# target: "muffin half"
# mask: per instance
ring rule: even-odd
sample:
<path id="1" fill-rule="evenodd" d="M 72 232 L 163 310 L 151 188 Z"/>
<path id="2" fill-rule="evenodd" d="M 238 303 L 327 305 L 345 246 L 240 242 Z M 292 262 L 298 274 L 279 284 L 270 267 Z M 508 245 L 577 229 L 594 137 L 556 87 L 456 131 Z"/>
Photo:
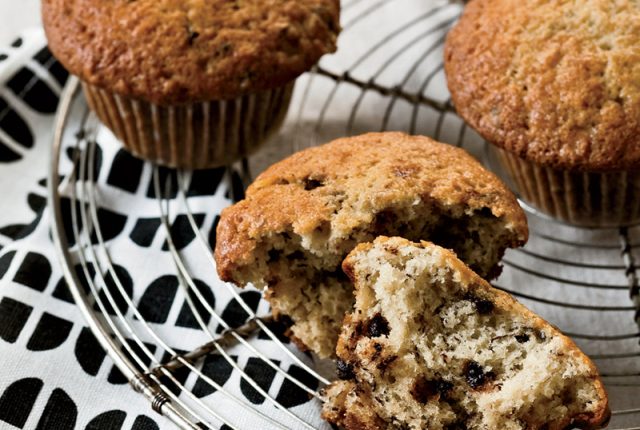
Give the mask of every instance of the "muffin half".
<path id="1" fill-rule="evenodd" d="M 276 317 L 291 320 L 290 334 L 301 347 L 311 349 L 323 357 L 333 356 L 344 313 L 353 305 L 353 287 L 340 268 L 343 259 L 358 243 L 370 241 L 380 235 L 399 235 L 413 240 L 428 239 L 452 249 L 482 276 L 493 277 L 499 274 L 499 262 L 506 248 L 520 246 L 526 242 L 528 233 L 526 219 L 514 196 L 497 177 L 486 170 L 465 151 L 426 138 L 398 133 L 373 133 L 340 140 L 302 151 L 266 169 L 247 190 L 246 199 L 223 211 L 218 227 L 215 255 L 220 277 L 241 286 L 251 283 L 260 288 L 266 287 L 266 296 Z"/>
<path id="2" fill-rule="evenodd" d="M 595 366 L 571 340 L 502 291 L 495 289 L 468 268 L 452 252 L 427 242 L 413 243 L 401 238 L 380 237 L 373 242 L 359 245 L 344 261 L 343 267 L 356 286 L 356 305 L 346 318 L 338 345 L 338 374 L 341 379 L 327 388 L 323 417 L 347 430 L 427 429 L 434 430 L 466 429 L 535 430 L 561 430 L 569 428 L 597 429 L 605 425 L 610 415 L 607 396 Z"/>

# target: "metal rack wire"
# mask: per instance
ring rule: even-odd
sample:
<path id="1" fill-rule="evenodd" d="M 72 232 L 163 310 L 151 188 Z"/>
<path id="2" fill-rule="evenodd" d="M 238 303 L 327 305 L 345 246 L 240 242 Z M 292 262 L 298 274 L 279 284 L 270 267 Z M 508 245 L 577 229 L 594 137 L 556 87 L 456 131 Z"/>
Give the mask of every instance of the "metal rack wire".
<path id="1" fill-rule="evenodd" d="M 188 193 L 193 174 L 182 171 L 164 171 L 148 164 L 144 166 L 153 186 L 153 193 L 171 268 L 199 329 L 180 349 L 162 326 L 146 320 L 134 295 L 126 287 L 116 267 L 117 252 L 128 243 L 112 244 L 105 237 L 99 211 L 114 202 L 106 198 L 96 172 L 97 154 L 103 130 L 84 103 L 75 79 L 65 89 L 57 119 L 49 182 L 53 233 L 66 279 L 94 334 L 135 389 L 148 398 L 153 409 L 171 419 L 181 428 L 245 428 L 248 416 L 262 428 L 329 428 L 315 416 L 302 415 L 299 409 L 284 407 L 273 392 L 236 360 L 238 350 L 260 359 L 283 383 L 320 404 L 319 389 L 330 382 L 332 372 L 325 364 L 300 353 L 282 340 L 266 314 L 248 304 L 238 289 L 218 281 L 208 235 L 214 223 L 198 223 L 194 206 L 203 204 Z M 340 52 L 299 80 L 291 111 L 280 136 L 270 145 L 286 153 L 336 137 L 372 130 L 397 129 L 431 136 L 469 150 L 495 169 L 489 148 L 455 115 L 444 87 L 441 56 L 444 37 L 461 10 L 460 2 L 397 0 L 349 0 L 343 4 L 343 32 Z M 594 359 L 602 372 L 608 389 L 618 399 L 610 429 L 640 430 L 640 332 L 634 322 L 640 322 L 640 300 L 636 266 L 640 244 L 640 227 L 591 230 L 573 228 L 545 218 L 526 206 L 530 218 L 531 240 L 525 248 L 507 253 L 504 272 L 496 284 L 565 331 Z M 221 358 L 241 382 L 255 391 L 265 401 L 258 406 L 239 395 L 236 385 L 220 383 L 203 371 L 203 361 L 213 354 Z M 244 325 L 234 328 L 199 286 L 197 279 L 208 279 L 217 293 L 235 301 L 247 317 Z M 174 226 L 177 215 L 185 215 L 195 243 L 188 251 L 179 248 Z M 267 150 L 242 165 L 257 170 L 277 157 Z M 193 382 L 196 378 L 218 394 L 215 399 L 194 395 Z M 391 23 L 387 18 L 389 8 L 407 10 Z M 362 34 L 376 34 L 365 46 L 357 46 Z M 302 370 L 305 379 L 290 373 L 291 365 Z M 71 147 L 72 161 L 66 164 L 62 154 Z M 224 175 L 233 192 L 231 166 Z M 65 200 L 71 209 L 66 215 L 62 207 Z M 188 372 L 190 379 L 180 377 L 179 372 Z"/>

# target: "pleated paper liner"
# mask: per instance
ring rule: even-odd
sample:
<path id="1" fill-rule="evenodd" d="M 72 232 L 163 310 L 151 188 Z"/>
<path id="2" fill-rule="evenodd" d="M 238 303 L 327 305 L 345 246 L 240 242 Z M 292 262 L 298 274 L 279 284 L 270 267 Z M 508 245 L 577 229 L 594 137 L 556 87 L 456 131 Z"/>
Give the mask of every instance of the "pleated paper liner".
<path id="1" fill-rule="evenodd" d="M 640 222 L 640 171 L 601 172 L 586 172 L 554 169 L 530 162 L 506 151 L 491 145 L 498 159 L 509 175 L 520 197 L 530 205 L 545 214 L 571 224 L 586 227 L 606 227 L 635 224 Z"/>
<path id="2" fill-rule="evenodd" d="M 286 115 L 294 86 L 294 82 L 281 87 L 228 100 L 215 100 L 179 106 L 162 106 L 131 98 L 121 96 L 83 82 L 83 90 L 89 105 L 103 123 L 116 135 L 127 150 L 137 156 L 164 166 L 189 169 L 205 169 L 229 164 L 253 152 L 279 128 Z"/>

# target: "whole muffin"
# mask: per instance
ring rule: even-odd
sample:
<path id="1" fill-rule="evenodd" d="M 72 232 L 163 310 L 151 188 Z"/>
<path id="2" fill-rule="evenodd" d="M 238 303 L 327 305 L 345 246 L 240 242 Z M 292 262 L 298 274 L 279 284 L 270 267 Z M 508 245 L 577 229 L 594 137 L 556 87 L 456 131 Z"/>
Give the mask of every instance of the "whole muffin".
<path id="1" fill-rule="evenodd" d="M 524 199 L 548 214 L 576 224 L 591 225 L 629 224 L 640 220 L 640 75 L 640 5 L 637 1 L 581 0 L 472 0 L 467 6 L 461 19 L 448 36 L 445 51 L 445 68 L 453 101 L 459 114 L 486 139 L 498 147 L 501 158 Z"/>
<path id="2" fill-rule="evenodd" d="M 277 129 L 286 114 L 295 78 L 312 67 L 323 54 L 334 51 L 339 30 L 339 0 L 217 0 L 205 1 L 151 0 L 42 0 L 43 21 L 51 50 L 66 68 L 81 79 L 88 102 L 99 118 L 120 138 L 127 149 L 140 157 L 173 167 L 204 168 L 227 164 L 252 151 Z"/>
<path id="3" fill-rule="evenodd" d="M 215 256 L 220 278 L 243 286 L 250 282 L 260 288 L 264 287 L 275 316 L 290 323 L 290 336 L 303 348 L 311 349 L 323 357 L 333 356 L 344 314 L 353 306 L 353 287 L 340 268 L 343 259 L 358 243 L 370 241 L 380 235 L 398 235 L 414 240 L 428 239 L 455 250 L 459 257 L 483 276 L 490 278 L 500 273 L 499 262 L 506 248 L 520 246 L 526 242 L 528 233 L 526 219 L 514 196 L 502 182 L 463 150 L 419 136 L 411 136 L 401 133 L 372 133 L 335 141 L 299 152 L 267 169 L 247 190 L 246 199 L 223 211 L 217 229 Z"/>

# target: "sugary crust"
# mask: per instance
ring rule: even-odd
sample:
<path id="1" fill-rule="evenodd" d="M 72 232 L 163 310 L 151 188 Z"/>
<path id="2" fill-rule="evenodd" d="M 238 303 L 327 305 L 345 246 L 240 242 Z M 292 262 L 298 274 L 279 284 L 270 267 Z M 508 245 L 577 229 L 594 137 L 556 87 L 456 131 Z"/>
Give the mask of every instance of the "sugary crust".
<path id="1" fill-rule="evenodd" d="M 312 67 L 323 54 L 335 51 L 339 28 L 339 0 L 192 0 L 188 1 L 168 0 L 42 0 L 43 21 L 51 50 L 67 69 L 89 83 L 120 94 L 164 105 L 233 98 L 249 93 L 282 86 Z"/>
<path id="2" fill-rule="evenodd" d="M 566 355 L 570 355 L 587 366 L 600 400 L 597 410 L 591 414 L 568 417 L 545 428 L 549 430 L 563 430 L 567 428 L 598 429 L 606 425 L 610 417 L 607 395 L 603 383 L 595 365 L 577 346 L 572 340 L 514 299 L 511 295 L 493 287 L 470 269 L 451 251 L 439 247 L 441 257 L 439 265 L 459 274 L 459 284 L 466 287 L 469 293 L 491 300 L 495 308 L 510 313 L 528 321 L 528 326 L 550 333 L 552 337 L 561 339 Z M 361 283 L 366 281 L 358 278 L 358 273 L 355 266 L 359 255 L 366 252 L 375 246 L 382 246 L 394 255 L 398 249 L 406 247 L 416 247 L 429 248 L 438 246 L 424 240 L 419 244 L 397 237 L 390 238 L 381 236 L 372 243 L 359 244 L 345 259 L 342 266 L 344 271 L 354 283 L 357 295 Z M 328 390 L 330 405 L 333 409 L 325 407 L 325 418 L 350 430 L 359 428 L 345 425 L 349 422 L 371 422 L 371 411 L 367 410 L 364 416 L 348 407 L 341 411 L 340 405 L 345 405 L 348 394 L 343 393 L 346 387 L 356 397 L 363 387 L 357 387 L 353 383 Z M 351 333 L 357 325 L 356 317 L 352 314 L 347 314 L 344 321 L 343 328 L 337 347 L 337 356 L 346 363 L 355 363 L 361 358 L 355 351 L 354 337 Z M 356 403 L 361 404 L 368 402 L 365 396 Z"/>
<path id="3" fill-rule="evenodd" d="M 235 268 L 251 263 L 258 240 L 266 235 L 291 230 L 300 235 L 308 235 L 330 222 L 333 230 L 349 231 L 365 214 L 336 206 L 335 202 L 357 199 L 362 202 L 369 216 L 408 198 L 434 201 L 443 206 L 462 205 L 471 211 L 489 207 L 494 216 L 503 217 L 511 234 L 511 246 L 516 247 L 525 243 L 528 237 L 526 218 L 510 190 L 494 175 L 485 169 L 471 156 L 463 150 L 422 137 L 395 132 L 365 134 L 360 136 L 339 139 L 325 145 L 301 151 L 272 166 L 259 176 L 246 192 L 246 199 L 223 211 L 217 230 L 217 240 L 215 254 L 219 274 L 223 280 L 233 281 Z M 307 190 L 309 181 L 316 181 L 317 189 Z"/>
<path id="4" fill-rule="evenodd" d="M 640 6 L 637 1 L 583 0 L 578 1 L 560 0 L 549 1 L 527 0 L 472 0 L 468 4 L 460 21 L 448 36 L 445 49 L 445 68 L 452 99 L 461 116 L 486 139 L 530 161 L 557 168 L 593 171 L 627 170 L 640 168 L 640 79 Z"/>

